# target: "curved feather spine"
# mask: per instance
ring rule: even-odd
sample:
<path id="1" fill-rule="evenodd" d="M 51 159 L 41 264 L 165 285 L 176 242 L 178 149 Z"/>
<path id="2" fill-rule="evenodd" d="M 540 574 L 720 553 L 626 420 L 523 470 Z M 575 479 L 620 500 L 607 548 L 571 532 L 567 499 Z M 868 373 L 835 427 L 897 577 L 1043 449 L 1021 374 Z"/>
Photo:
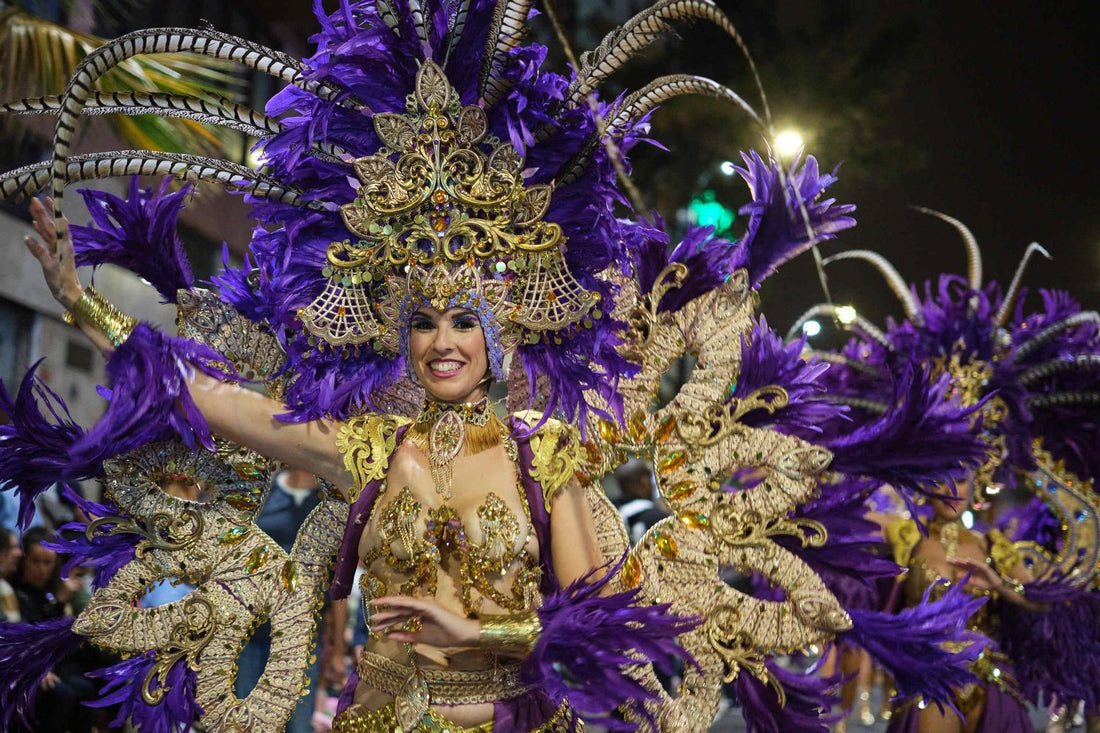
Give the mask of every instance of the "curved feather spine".
<path id="1" fill-rule="evenodd" d="M 628 124 L 631 120 L 640 118 L 668 100 L 685 95 L 694 95 L 707 96 L 729 102 L 737 106 L 749 115 L 759 125 L 764 126 L 763 121 L 752 107 L 739 95 L 727 87 L 707 77 L 685 74 L 674 74 L 660 77 L 627 97 L 624 101 L 620 110 L 606 126 L 607 133 L 612 134 Z"/>
<path id="2" fill-rule="evenodd" d="M 999 329 L 1004 327 L 1014 311 L 1023 275 L 1031 258 L 1035 253 L 1039 253 L 1049 260 L 1053 259 L 1047 250 L 1036 242 L 1031 242 L 1020 261 L 1003 301 L 994 318 L 994 327 Z"/>
<path id="3" fill-rule="evenodd" d="M 528 31 L 527 19 L 534 0 L 500 0 L 496 6 L 487 37 L 479 83 L 479 96 L 484 100 L 487 107 L 493 106 L 507 92 L 508 86 L 500 77 L 503 66 L 503 57 L 520 43 Z"/>
<path id="4" fill-rule="evenodd" d="M 947 223 L 956 229 L 962 237 L 967 253 L 968 279 L 969 285 L 972 290 L 981 290 L 983 275 L 983 267 L 981 251 L 976 239 L 968 227 L 959 220 L 943 213 L 926 207 L 914 206 L 915 211 L 935 217 Z"/>
<path id="5" fill-rule="evenodd" d="M 448 30 L 444 66 L 449 59 L 450 55 L 461 39 L 464 33 L 469 10 L 470 0 L 460 0 L 457 4 L 455 11 L 450 20 L 450 26 Z"/>
<path id="6" fill-rule="evenodd" d="M 125 150 L 73 156 L 69 159 L 64 170 L 65 183 L 102 178 L 142 175 L 153 176 L 172 175 L 185 180 L 202 180 L 233 188 L 238 191 L 292 205 L 316 209 L 324 207 L 320 202 L 302 200 L 303 192 L 283 185 L 244 166 L 227 161 L 183 154 L 134 150 Z M 0 197 L 17 201 L 45 187 L 53 178 L 53 166 L 49 162 L 25 166 L 0 175 Z"/>
<path id="7" fill-rule="evenodd" d="M 282 131 L 282 123 L 249 107 L 223 99 L 213 101 L 202 98 L 161 93 L 131 92 L 95 92 L 86 101 L 82 114 L 91 116 L 112 114 L 133 115 L 154 114 L 162 117 L 187 119 L 203 124 L 221 126 L 257 138 L 268 138 Z M 42 96 L 0 105 L 0 109 L 11 114 L 43 114 L 57 111 L 61 106 L 61 96 Z M 346 152 L 331 144 L 316 142 L 312 149 L 315 155 L 330 162 L 344 164 L 341 155 Z"/>
<path id="8" fill-rule="evenodd" d="M 95 82 L 113 67 L 136 55 L 174 53 L 194 53 L 233 61 L 291 83 L 328 101 L 335 101 L 342 91 L 329 85 L 305 79 L 305 66 L 288 55 L 237 37 L 206 29 L 159 28 L 135 31 L 105 44 L 87 56 L 77 65 L 63 95 L 56 125 L 53 164 L 53 191 L 56 224 L 59 229 L 63 210 L 66 163 L 76 125 L 86 100 L 92 93 Z M 356 105 L 354 100 L 346 100 L 341 104 Z"/>
<path id="9" fill-rule="evenodd" d="M 903 306 L 906 317 L 917 326 L 923 326 L 924 322 L 918 303 L 903 278 L 893 265 L 881 255 L 869 250 L 851 250 L 838 253 L 823 260 L 824 266 L 839 260 L 857 259 L 867 261 L 878 269 Z"/>
<path id="10" fill-rule="evenodd" d="M 875 414 L 884 414 L 889 407 L 884 403 L 864 398 L 843 396 L 834 394 L 829 394 L 827 398 L 822 398 L 821 401 L 829 402 L 865 410 Z"/>
<path id="11" fill-rule="evenodd" d="M 1036 349 L 1046 344 L 1061 332 L 1086 324 L 1100 324 L 1100 316 L 1094 311 L 1084 311 L 1058 321 L 1043 329 L 1030 338 L 1024 341 L 1018 346 L 1013 355 L 1013 361 L 1018 362 Z"/>
<path id="12" fill-rule="evenodd" d="M 669 23 L 679 20 L 702 19 L 712 22 L 733 38 L 745 57 L 755 82 L 766 120 L 770 120 L 770 110 L 755 63 L 742 37 L 730 20 L 711 0 L 662 0 L 653 6 L 643 11 L 607 35 L 594 50 L 582 55 L 581 67 L 566 93 L 566 107 L 575 107 L 607 77 L 622 67 L 636 54 L 669 31 Z"/>
<path id="13" fill-rule="evenodd" d="M 393 31 L 396 36 L 401 37 L 399 24 L 400 25 L 395 6 L 391 0 L 375 0 L 375 4 L 378 15 L 387 26 Z"/>
<path id="14" fill-rule="evenodd" d="M 1100 369 L 1100 354 L 1076 354 L 1071 357 L 1053 359 L 1034 366 L 1025 371 L 1019 378 L 1021 384 L 1028 386 L 1037 381 L 1056 374 L 1068 371 L 1081 370 Z"/>
<path id="15" fill-rule="evenodd" d="M 790 340 L 794 338 L 800 333 L 803 326 L 807 321 L 820 316 L 829 316 L 840 323 L 840 318 L 838 312 L 840 307 L 833 304 L 821 303 L 811 307 L 794 322 L 786 334 L 786 339 Z M 856 314 L 853 320 L 849 323 L 842 323 L 846 330 L 854 326 L 863 333 L 890 351 L 895 350 L 893 345 L 879 328 L 862 316 Z"/>
<path id="16" fill-rule="evenodd" d="M 869 375 L 877 375 L 877 370 L 865 363 L 836 353 L 816 350 L 811 350 L 808 354 L 818 361 L 843 366 L 854 371 Z M 794 337 L 788 332 L 788 340 Z"/>
<path id="17" fill-rule="evenodd" d="M 425 14 L 420 0 L 407 0 L 409 9 L 409 13 L 417 36 L 421 42 L 427 49 L 428 37 L 428 33 L 425 22 Z"/>
<path id="18" fill-rule="evenodd" d="M 1026 403 L 1029 408 L 1037 408 L 1086 405 L 1100 405 L 1100 392 L 1091 391 L 1087 392 L 1062 392 L 1040 395 L 1027 399 Z"/>

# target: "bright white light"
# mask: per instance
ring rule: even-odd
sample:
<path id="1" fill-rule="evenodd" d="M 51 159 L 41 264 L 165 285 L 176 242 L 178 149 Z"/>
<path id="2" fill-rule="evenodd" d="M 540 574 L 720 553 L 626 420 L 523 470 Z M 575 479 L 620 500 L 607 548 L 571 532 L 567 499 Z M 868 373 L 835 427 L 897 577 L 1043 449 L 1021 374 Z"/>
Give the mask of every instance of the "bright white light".
<path id="1" fill-rule="evenodd" d="M 728 176 L 732 176 L 736 172 L 735 165 L 733 161 L 725 160 L 720 165 L 720 170 L 724 175 Z"/>
<path id="2" fill-rule="evenodd" d="M 847 306 L 840 306 L 836 308 L 836 318 L 843 324 L 851 324 L 856 320 L 857 314 L 854 307 L 845 305 Z"/>
<path id="3" fill-rule="evenodd" d="M 966 529 L 972 529 L 974 522 L 974 515 L 970 510 L 966 510 L 961 513 L 960 518 L 961 522 Z"/>
<path id="4" fill-rule="evenodd" d="M 781 157 L 792 157 L 802 149 L 804 142 L 801 134 L 795 130 L 784 130 L 776 135 L 774 142 L 774 148 L 776 153 Z"/>
<path id="5" fill-rule="evenodd" d="M 818 335 L 821 331 L 821 326 L 819 322 L 815 320 L 809 320 L 802 324 L 802 328 L 803 334 L 808 337 L 813 337 Z"/>

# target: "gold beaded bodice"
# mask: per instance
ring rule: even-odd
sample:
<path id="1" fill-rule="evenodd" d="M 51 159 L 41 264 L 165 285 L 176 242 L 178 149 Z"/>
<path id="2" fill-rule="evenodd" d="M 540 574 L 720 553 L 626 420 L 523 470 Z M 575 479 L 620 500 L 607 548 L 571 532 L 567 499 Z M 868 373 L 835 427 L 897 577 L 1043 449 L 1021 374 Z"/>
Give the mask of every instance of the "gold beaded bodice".
<path id="1" fill-rule="evenodd" d="M 432 596 L 447 606 L 457 600 L 464 615 L 526 610 L 537 606 L 540 577 L 537 544 L 516 462 L 516 450 L 505 427 L 488 408 L 487 403 L 451 410 L 429 403 L 395 452 L 360 544 L 360 556 L 366 569 L 359 582 L 365 600 L 388 594 Z"/>

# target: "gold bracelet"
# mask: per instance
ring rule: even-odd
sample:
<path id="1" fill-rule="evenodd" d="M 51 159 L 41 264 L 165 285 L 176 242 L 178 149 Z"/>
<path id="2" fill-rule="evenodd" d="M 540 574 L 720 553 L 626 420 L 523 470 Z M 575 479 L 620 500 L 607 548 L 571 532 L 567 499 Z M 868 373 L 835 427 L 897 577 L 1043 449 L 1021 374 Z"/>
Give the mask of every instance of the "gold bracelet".
<path id="1" fill-rule="evenodd" d="M 84 289 L 81 296 L 63 316 L 66 323 L 76 325 L 78 320 L 88 324 L 106 336 L 115 347 L 120 346 L 130 335 L 137 323 L 136 319 L 121 312 L 111 304 L 90 285 Z"/>
<path id="2" fill-rule="evenodd" d="M 1009 578 L 1002 578 L 1003 582 L 1002 588 L 1008 587 L 1021 597 L 1025 597 L 1025 586 L 1019 581 Z"/>
<path id="3" fill-rule="evenodd" d="M 505 649 L 531 651 L 543 630 L 536 611 L 529 611 L 514 614 L 492 615 L 482 616 L 479 638 L 481 646 L 490 649 Z"/>

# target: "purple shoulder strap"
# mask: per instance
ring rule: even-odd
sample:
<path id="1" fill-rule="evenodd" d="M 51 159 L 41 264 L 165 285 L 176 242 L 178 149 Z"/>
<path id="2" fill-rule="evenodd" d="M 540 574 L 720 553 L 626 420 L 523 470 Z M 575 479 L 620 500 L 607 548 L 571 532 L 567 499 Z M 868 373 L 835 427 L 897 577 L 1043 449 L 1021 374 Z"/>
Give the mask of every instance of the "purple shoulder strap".
<path id="1" fill-rule="evenodd" d="M 553 569 L 551 548 L 550 516 L 546 508 L 541 484 L 533 478 L 531 472 L 533 453 L 528 436 L 529 426 L 513 416 L 510 423 L 513 438 L 517 446 L 520 475 L 539 547 L 542 576 L 540 589 L 544 596 L 559 589 L 557 579 Z"/>
<path id="2" fill-rule="evenodd" d="M 384 479 L 372 480 L 364 485 L 358 497 L 351 507 L 344 535 L 337 558 L 334 576 L 328 594 L 332 600 L 341 600 L 349 595 L 358 562 L 358 549 L 363 532 L 377 498 Z M 396 445 L 400 446 L 408 426 L 398 427 L 396 434 Z"/>

